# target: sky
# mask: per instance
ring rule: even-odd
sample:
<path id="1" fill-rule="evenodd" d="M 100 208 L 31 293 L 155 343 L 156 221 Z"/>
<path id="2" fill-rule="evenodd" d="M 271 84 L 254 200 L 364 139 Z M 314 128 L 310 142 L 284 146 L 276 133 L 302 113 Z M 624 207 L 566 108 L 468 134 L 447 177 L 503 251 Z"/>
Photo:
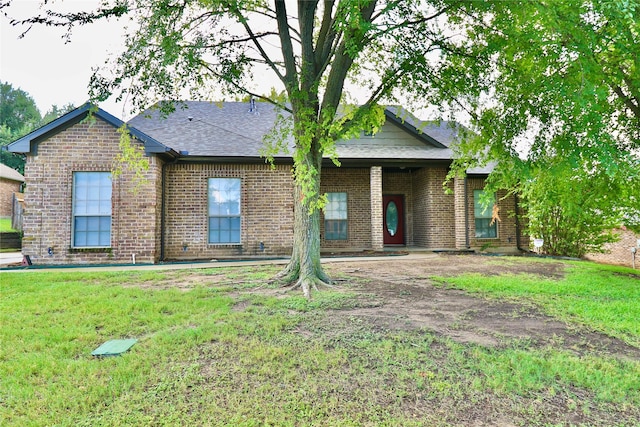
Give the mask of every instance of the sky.
<path id="1" fill-rule="evenodd" d="M 19 88 L 28 93 L 34 100 L 38 108 L 43 115 L 54 105 L 62 107 L 70 103 L 76 106 L 80 106 L 89 99 L 88 86 L 93 68 L 103 65 L 108 58 L 118 56 L 124 49 L 124 39 L 126 22 L 115 20 L 106 21 L 102 20 L 91 24 L 74 28 L 69 43 L 63 38 L 67 29 L 35 25 L 22 38 L 18 37 L 28 28 L 23 26 L 12 26 L 5 13 L 15 19 L 25 19 L 40 14 L 42 0 L 12 0 L 11 5 L 0 11 L 0 81 L 9 83 L 15 88 Z M 100 4 L 100 0 L 48 0 L 48 6 L 58 11 L 82 11 L 93 10 Z M 129 109 L 122 102 L 116 103 L 115 96 L 99 105 L 102 109 L 124 120 L 132 118 Z M 257 87 L 251 88 L 260 93 L 268 93 L 271 87 L 279 87 L 276 81 L 266 80 L 252 83 Z M 367 98 L 352 87 L 353 100 L 361 102 Z M 420 111 L 413 111 L 419 116 L 423 116 Z"/>
<path id="2" fill-rule="evenodd" d="M 54 105 L 61 107 L 70 103 L 76 106 L 82 105 L 89 97 L 87 89 L 93 68 L 103 65 L 108 58 L 115 57 L 124 50 L 124 39 L 126 23 L 115 20 L 95 22 L 84 26 L 77 26 L 72 32 L 70 42 L 65 42 L 64 37 L 66 30 L 42 25 L 33 26 L 23 38 L 18 38 L 27 27 L 21 26 L 13 26 L 3 12 L 15 19 L 23 19 L 41 14 L 41 0 L 13 0 L 10 6 L 0 11 L 0 81 L 7 82 L 25 91 L 33 98 L 42 115 Z M 47 6 L 59 11 L 85 11 L 94 10 L 100 4 L 100 0 L 50 0 Z M 102 109 L 124 120 L 130 119 L 131 115 L 126 105 L 112 98 L 99 105 Z M 279 86 L 276 82 L 266 81 L 254 82 L 257 92 L 268 93 L 271 87 Z"/>
<path id="3" fill-rule="evenodd" d="M 69 44 L 63 38 L 65 29 L 42 26 L 35 26 L 20 40 L 19 36 L 26 27 L 13 27 L 2 11 L 15 18 L 24 18 L 36 15 L 41 1 L 29 0 L 13 0 L 12 5 L 0 11 L 0 80 L 25 91 L 34 99 L 42 115 L 54 105 L 61 107 L 69 103 L 79 106 L 88 100 L 88 85 L 93 67 L 100 66 L 108 59 L 110 54 L 116 54 L 122 51 L 124 30 L 124 23 L 115 21 L 95 23 L 74 29 Z M 110 99 L 99 106 L 119 118 L 125 118 L 125 110 L 122 104 Z M 59 0 L 55 6 L 78 10 L 96 4 L 94 0 L 65 0 L 63 5 Z"/>

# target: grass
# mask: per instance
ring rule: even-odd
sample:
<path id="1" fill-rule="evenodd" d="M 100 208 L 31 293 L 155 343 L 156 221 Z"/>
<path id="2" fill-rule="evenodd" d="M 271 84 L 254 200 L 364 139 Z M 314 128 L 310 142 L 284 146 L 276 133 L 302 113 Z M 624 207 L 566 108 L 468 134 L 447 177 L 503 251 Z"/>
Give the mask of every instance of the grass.
<path id="1" fill-rule="evenodd" d="M 581 356 L 557 349 L 513 345 L 493 348 L 459 343 L 425 330 L 386 330 L 359 316 L 337 315 L 342 309 L 357 308 L 361 301 L 350 290 L 322 292 L 309 302 L 296 293 L 281 295 L 272 292 L 266 280 L 275 272 L 273 267 L 176 271 L 93 273 L 79 271 L 3 273 L 0 277 L 0 425 L 113 426 L 162 425 L 268 426 L 469 425 L 479 411 L 495 424 L 506 421 L 518 425 L 567 425 L 560 416 L 569 412 L 586 425 L 639 425 L 640 421 L 640 361 L 607 356 Z M 576 324 L 596 325 L 602 331 L 638 343 L 640 331 L 619 317 L 638 319 L 633 308 L 619 303 L 637 297 L 638 277 L 631 271 L 581 263 L 568 265 L 565 279 L 545 280 L 536 288 L 534 278 L 493 277 L 472 290 L 499 298 L 522 299 L 546 306 L 554 315 Z M 137 337 L 140 341 L 123 356 L 97 359 L 89 354 L 107 339 Z M 464 275 L 445 281 L 464 289 L 488 278 Z M 594 316 L 586 315 L 595 300 L 602 302 Z"/>
<path id="2" fill-rule="evenodd" d="M 540 276 L 525 274 L 506 274 L 488 277 L 477 274 L 465 274 L 455 277 L 436 277 L 432 279 L 449 286 L 495 298 L 532 302 L 554 317 L 569 322 L 577 322 L 593 329 L 621 339 L 635 346 L 640 346 L 640 273 L 624 267 L 608 266 L 584 262 L 566 262 L 565 276 L 562 280 L 541 278 Z M 543 265 L 546 261 L 536 261 Z"/>
<path id="3" fill-rule="evenodd" d="M 14 230 L 11 226 L 11 218 L 0 218 L 0 232 L 14 232 L 17 230 Z"/>

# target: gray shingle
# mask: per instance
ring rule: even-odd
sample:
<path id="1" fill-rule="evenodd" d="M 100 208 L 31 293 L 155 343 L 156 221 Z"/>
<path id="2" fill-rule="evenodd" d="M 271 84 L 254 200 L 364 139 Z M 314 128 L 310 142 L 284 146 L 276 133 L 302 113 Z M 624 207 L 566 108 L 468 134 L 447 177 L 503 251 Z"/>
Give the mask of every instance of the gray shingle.
<path id="1" fill-rule="evenodd" d="M 276 119 L 276 111 L 274 105 L 263 103 L 256 103 L 258 112 L 249 112 L 249 103 L 230 102 L 222 103 L 188 101 L 186 110 L 178 108 L 166 118 L 162 118 L 158 110 L 148 110 L 130 120 L 129 124 L 164 143 L 177 151 L 188 151 L 190 156 L 214 156 L 257 157 L 264 146 L 263 137 L 272 129 Z"/>
<path id="2" fill-rule="evenodd" d="M 250 111 L 249 103 L 237 102 L 227 102 L 223 103 L 188 101 L 185 109 L 178 108 L 166 118 L 162 118 L 157 110 L 149 110 L 133 118 L 129 124 L 178 152 L 188 152 L 190 156 L 259 157 L 264 146 L 263 137 L 271 131 L 276 120 L 277 109 L 269 103 L 256 103 L 257 112 Z M 419 139 L 422 143 L 405 146 L 396 144 L 389 146 L 377 144 L 373 145 L 365 139 L 341 141 L 337 144 L 337 151 L 340 158 L 349 159 L 360 159 L 447 160 L 452 158 L 453 153 L 449 146 L 456 141 L 459 130 L 454 122 L 427 122 L 421 121 L 400 106 L 387 107 L 387 113 L 399 118 L 394 120 L 415 138 Z M 421 134 L 425 134 L 437 142 L 433 144 Z"/>
<path id="3" fill-rule="evenodd" d="M 25 180 L 24 176 L 17 171 L 10 167 L 6 165 L 2 164 L 0 164 L 0 178 L 1 178 L 18 182 L 25 182 Z"/>

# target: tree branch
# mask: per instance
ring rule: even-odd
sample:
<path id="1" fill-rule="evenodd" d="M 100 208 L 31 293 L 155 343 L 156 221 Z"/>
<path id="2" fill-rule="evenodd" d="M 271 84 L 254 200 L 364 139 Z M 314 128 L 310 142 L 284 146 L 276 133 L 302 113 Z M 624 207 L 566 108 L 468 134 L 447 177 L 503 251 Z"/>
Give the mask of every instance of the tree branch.
<path id="1" fill-rule="evenodd" d="M 314 40 L 314 29 L 315 13 L 317 6 L 317 0 L 312 1 L 306 0 L 298 0 L 298 9 L 301 40 L 301 45 L 300 84 L 300 90 L 307 94 L 318 93 L 313 89 L 319 82 L 320 74 L 318 74 L 318 68 L 315 63 Z"/>
<path id="2" fill-rule="evenodd" d="M 634 115 L 640 121 L 640 106 L 634 103 L 632 98 L 626 95 L 620 86 L 612 83 L 610 86 L 614 92 L 618 97 L 625 105 Z"/>
<path id="3" fill-rule="evenodd" d="M 23 38 L 31 29 L 33 25 L 42 24 L 47 26 L 60 27 L 66 27 L 67 31 L 64 37 L 68 40 L 72 29 L 75 24 L 84 25 L 92 23 L 100 19 L 112 17 L 120 18 L 130 11 L 128 3 L 124 0 L 120 0 L 112 8 L 100 8 L 93 12 L 64 13 L 54 12 L 50 10 L 45 11 L 45 16 L 41 15 L 22 20 L 10 19 L 11 26 L 22 26 L 26 25 L 27 29 L 20 34 L 18 38 Z M 6 2 L 2 7 L 8 6 L 11 2 Z"/>
<path id="4" fill-rule="evenodd" d="M 257 49 L 266 62 L 278 77 L 284 83 L 284 77 L 281 73 L 279 69 L 266 52 L 262 46 L 259 39 L 248 24 L 247 19 L 242 15 L 238 9 L 235 9 L 231 11 L 238 19 L 245 29 L 245 30 L 249 36 L 249 38 Z"/>
<path id="5" fill-rule="evenodd" d="M 226 82 L 231 85 L 242 93 L 250 96 L 264 101 L 276 106 L 284 111 L 289 113 L 293 113 L 291 108 L 285 104 L 279 103 L 272 99 L 268 97 L 251 91 L 231 80 L 225 78 L 225 76 L 218 73 L 207 63 L 203 61 L 201 65 L 210 72 L 213 76 Z"/>
<path id="6" fill-rule="evenodd" d="M 285 75 L 281 77 L 281 80 L 287 89 L 287 91 L 291 96 L 298 87 L 297 76 L 297 72 L 294 52 L 288 23 L 285 0 L 275 0 L 275 8 L 283 58 L 285 65 Z"/>
<path id="7" fill-rule="evenodd" d="M 432 14 L 432 15 L 419 18 L 412 21 L 404 21 L 396 25 L 386 27 L 383 31 L 372 33 L 371 36 L 366 39 L 366 42 L 369 42 L 378 38 L 384 35 L 401 28 L 405 28 L 415 26 L 419 24 L 423 24 L 440 16 L 447 12 L 452 6 L 447 6 Z"/>
<path id="8" fill-rule="evenodd" d="M 324 0 L 324 11 L 320 29 L 317 38 L 315 58 L 315 62 L 321 70 L 324 70 L 325 65 L 335 39 L 336 33 L 334 26 L 335 21 L 332 15 L 333 8 L 336 0 Z"/>
<path id="9" fill-rule="evenodd" d="M 353 42 L 358 44 L 361 49 L 364 38 L 364 34 L 361 40 L 354 40 L 355 35 L 345 33 L 343 39 L 334 56 L 327 82 L 321 108 L 323 111 L 330 110 L 335 114 L 335 110 L 338 106 L 341 98 L 346 76 L 355 58 L 347 53 L 347 42 Z M 370 22 L 371 18 L 376 6 L 377 1 L 374 0 L 364 6 L 360 11 L 361 19 L 366 22 Z"/>

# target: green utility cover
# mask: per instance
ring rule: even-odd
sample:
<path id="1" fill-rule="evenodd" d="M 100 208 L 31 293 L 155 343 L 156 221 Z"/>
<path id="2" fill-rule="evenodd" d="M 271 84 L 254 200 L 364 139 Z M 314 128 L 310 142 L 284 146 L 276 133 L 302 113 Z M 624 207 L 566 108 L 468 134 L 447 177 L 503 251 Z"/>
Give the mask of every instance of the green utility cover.
<path id="1" fill-rule="evenodd" d="M 125 352 L 131 348 L 138 340 L 136 339 L 122 339 L 120 340 L 111 340 L 104 343 L 96 349 L 91 353 L 94 356 L 115 356 Z"/>

